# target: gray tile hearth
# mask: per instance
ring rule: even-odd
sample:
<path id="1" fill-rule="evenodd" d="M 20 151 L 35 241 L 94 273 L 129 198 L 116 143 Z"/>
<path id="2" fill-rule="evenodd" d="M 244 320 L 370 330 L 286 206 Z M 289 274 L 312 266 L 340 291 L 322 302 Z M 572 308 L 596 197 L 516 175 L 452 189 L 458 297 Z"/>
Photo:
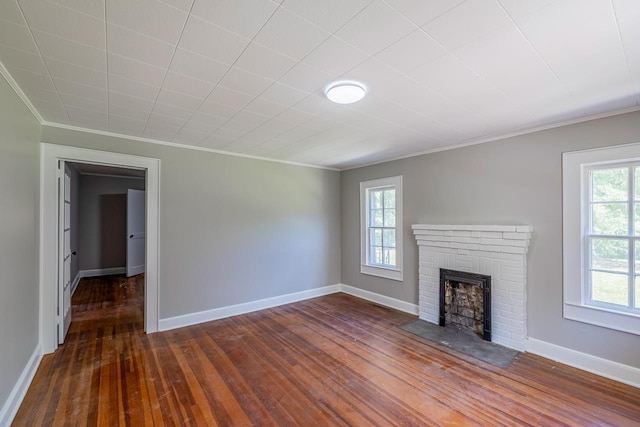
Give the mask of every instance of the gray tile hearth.
<path id="1" fill-rule="evenodd" d="M 449 325 L 442 327 L 423 320 L 417 320 L 401 326 L 401 329 L 460 352 L 491 364 L 498 367 L 505 368 L 509 366 L 519 356 L 520 352 L 500 345 L 492 342 L 482 341 L 484 340 L 473 332 L 467 329 L 461 328 L 455 325 Z"/>

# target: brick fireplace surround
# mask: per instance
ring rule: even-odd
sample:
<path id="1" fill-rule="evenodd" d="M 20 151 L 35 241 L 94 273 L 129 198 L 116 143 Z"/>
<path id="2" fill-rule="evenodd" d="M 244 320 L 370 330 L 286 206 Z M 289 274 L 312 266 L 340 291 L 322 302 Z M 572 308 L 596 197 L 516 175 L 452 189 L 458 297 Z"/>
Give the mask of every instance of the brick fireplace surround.
<path id="1" fill-rule="evenodd" d="M 442 225 L 416 224 L 412 226 L 419 250 L 419 319 L 438 324 L 439 318 L 439 268 L 489 275 L 492 281 L 491 318 L 492 336 L 493 342 L 521 351 L 525 350 L 526 328 L 526 291 L 527 263 L 526 256 L 533 228 L 529 226 L 495 225 Z"/>

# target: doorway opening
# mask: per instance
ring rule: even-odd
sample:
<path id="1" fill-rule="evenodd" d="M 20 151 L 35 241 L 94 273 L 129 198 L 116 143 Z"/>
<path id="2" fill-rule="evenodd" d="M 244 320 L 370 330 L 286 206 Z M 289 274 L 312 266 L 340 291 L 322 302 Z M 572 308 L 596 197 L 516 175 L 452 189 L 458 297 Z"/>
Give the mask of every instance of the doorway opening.
<path id="1" fill-rule="evenodd" d="M 69 284 L 71 276 L 62 260 L 72 252 L 69 244 L 65 250 L 66 236 L 60 231 L 70 227 L 65 222 L 63 209 L 67 208 L 63 194 L 66 182 L 64 175 L 65 163 L 80 164 L 95 168 L 102 167 L 134 170 L 145 176 L 145 192 L 142 198 L 146 207 L 143 222 L 146 232 L 141 240 L 145 243 L 142 251 L 144 259 L 143 291 L 144 295 L 144 330 L 148 333 L 156 332 L 158 328 L 158 251 L 159 217 L 159 179 L 160 161 L 157 159 L 43 143 L 41 154 L 41 214 L 40 295 L 40 339 L 43 354 L 52 352 L 58 347 L 60 330 L 65 326 L 64 300 L 60 295 L 70 299 L 70 293 L 65 295 L 65 284 Z M 60 301 L 64 304 L 61 310 Z"/>
<path id="2" fill-rule="evenodd" d="M 62 295 L 58 305 L 63 314 L 63 322 L 59 324 L 58 343 L 63 343 L 69 330 L 78 332 L 86 328 L 87 320 L 93 324 L 115 324 L 125 320 L 131 328 L 143 331 L 144 297 L 146 198 L 146 170 L 64 161 L 64 193 L 60 195 L 60 214 L 64 219 L 60 228 L 61 269 L 64 273 Z M 126 319 L 118 319 L 121 314 Z"/>

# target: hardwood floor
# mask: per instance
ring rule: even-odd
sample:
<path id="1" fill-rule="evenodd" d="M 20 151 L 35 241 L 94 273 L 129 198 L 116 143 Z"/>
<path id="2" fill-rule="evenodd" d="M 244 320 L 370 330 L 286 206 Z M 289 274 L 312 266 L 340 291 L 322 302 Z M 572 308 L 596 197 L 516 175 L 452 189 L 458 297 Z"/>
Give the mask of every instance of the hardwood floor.
<path id="1" fill-rule="evenodd" d="M 13 425 L 214 426 L 276 425 L 289 426 L 348 425 L 352 426 L 495 425 L 528 425 L 623 426 L 640 425 L 640 390 L 528 354 L 522 355 L 509 369 L 501 369 L 424 340 L 397 327 L 416 318 L 341 293 L 167 332 L 145 335 L 142 331 L 142 280 L 100 279 L 82 281 L 73 301 L 74 319 L 67 341 L 55 354 L 45 356 Z"/>

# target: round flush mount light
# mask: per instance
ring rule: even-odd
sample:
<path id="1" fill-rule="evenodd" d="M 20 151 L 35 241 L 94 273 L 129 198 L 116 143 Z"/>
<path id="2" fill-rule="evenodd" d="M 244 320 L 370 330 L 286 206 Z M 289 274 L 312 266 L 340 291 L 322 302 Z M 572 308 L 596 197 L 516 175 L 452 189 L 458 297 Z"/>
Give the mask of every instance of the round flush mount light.
<path id="1" fill-rule="evenodd" d="M 343 104 L 349 104 L 354 103 L 360 100 L 366 95 L 366 87 L 360 83 L 352 81 L 340 81 L 330 84 L 325 90 L 325 94 L 329 100 L 336 103 Z"/>

